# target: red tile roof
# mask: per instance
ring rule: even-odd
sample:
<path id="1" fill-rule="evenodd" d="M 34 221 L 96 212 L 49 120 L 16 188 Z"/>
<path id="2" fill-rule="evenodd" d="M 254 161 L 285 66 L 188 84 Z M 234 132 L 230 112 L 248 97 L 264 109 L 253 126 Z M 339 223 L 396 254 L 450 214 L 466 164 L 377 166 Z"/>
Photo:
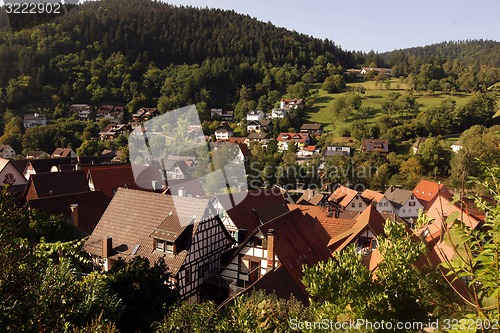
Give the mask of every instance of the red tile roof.
<path id="1" fill-rule="evenodd" d="M 312 217 L 308 215 L 304 215 L 299 209 L 295 209 L 280 216 L 263 225 L 259 229 L 264 235 L 268 234 L 269 229 L 273 229 L 275 239 L 274 246 L 276 255 L 281 265 L 285 267 L 290 276 L 301 289 L 305 292 L 305 288 L 301 281 L 303 274 L 303 266 L 311 267 L 321 261 L 327 261 L 330 257 L 330 252 L 317 239 L 313 231 L 314 221 Z"/>
<path id="2" fill-rule="evenodd" d="M 328 207 L 304 205 L 289 205 L 290 210 L 298 208 L 302 211 L 303 214 L 307 214 L 314 218 L 314 231 L 318 240 L 326 247 L 331 239 L 343 233 L 351 228 L 357 221 L 353 218 L 349 218 L 343 217 L 335 218 L 335 213 L 333 210 L 331 214 L 328 213 Z"/>
<path id="3" fill-rule="evenodd" d="M 336 251 L 340 251 L 350 244 L 361 232 L 368 227 L 375 236 L 384 233 L 384 228 L 385 220 L 375 208 L 370 204 L 356 219 L 356 223 L 350 229 L 334 238 L 328 243 L 328 247 L 332 252 Z"/>
<path id="4" fill-rule="evenodd" d="M 309 133 L 286 133 L 282 132 L 284 133 L 280 133 L 277 139 L 277 141 L 286 142 L 305 142 L 308 137 L 309 137 Z"/>
<path id="5" fill-rule="evenodd" d="M 332 194 L 329 198 L 328 200 L 337 203 L 343 207 L 347 207 L 352 200 L 358 195 L 358 192 L 354 190 L 348 188 L 344 186 L 339 186 Z"/>
<path id="6" fill-rule="evenodd" d="M 444 184 L 442 184 L 426 180 L 421 180 L 415 187 L 413 190 L 413 194 L 417 197 L 423 205 L 426 210 L 429 209 L 432 203 L 437 197 L 439 194 L 446 198 L 451 198 L 452 196 Z"/>
<path id="7" fill-rule="evenodd" d="M 446 225 L 446 218 L 454 213 L 458 213 L 457 219 L 467 225 L 469 228 L 474 229 L 478 227 L 481 223 L 481 221 L 473 216 L 469 214 L 464 210 L 462 214 L 460 207 L 452 203 L 450 199 L 440 196 L 438 196 L 429 208 L 427 212 L 428 216 L 435 219 L 435 223 L 438 224 L 442 222 Z M 466 209 L 468 207 L 463 207 Z M 460 203 L 457 204 L 460 205 Z"/>

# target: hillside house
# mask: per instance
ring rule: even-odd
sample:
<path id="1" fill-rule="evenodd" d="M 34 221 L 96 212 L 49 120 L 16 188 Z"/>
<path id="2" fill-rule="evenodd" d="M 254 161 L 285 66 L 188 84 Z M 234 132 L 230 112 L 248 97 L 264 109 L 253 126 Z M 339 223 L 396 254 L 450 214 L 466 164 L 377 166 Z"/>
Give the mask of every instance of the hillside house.
<path id="1" fill-rule="evenodd" d="M 302 110 L 303 109 L 305 105 L 305 101 L 302 99 L 282 99 L 280 102 L 280 108 L 283 109 L 287 110 L 294 109 L 298 109 Z"/>
<path id="2" fill-rule="evenodd" d="M 10 159 L 0 158 L 0 182 L 5 185 L 5 184 L 16 185 L 23 185 L 27 184 L 27 180 L 23 175 L 17 168 L 16 166 Z"/>
<path id="3" fill-rule="evenodd" d="M 426 140 L 428 138 L 422 137 L 418 137 L 414 144 L 412 146 L 412 150 L 413 154 L 417 154 L 420 147 Z"/>
<path id="4" fill-rule="evenodd" d="M 392 204 L 390 200 L 383 194 L 379 192 L 367 189 L 360 195 L 365 199 L 368 200 L 377 210 L 377 211 L 381 213 L 383 212 L 390 213 L 390 214 L 395 213 L 395 209 Z"/>
<path id="5" fill-rule="evenodd" d="M 211 118 L 215 118 L 220 120 L 223 121 L 233 122 L 234 120 L 234 111 L 225 110 L 221 109 L 212 109 L 210 110 L 211 114 Z"/>
<path id="6" fill-rule="evenodd" d="M 27 114 L 24 116 L 23 123 L 24 128 L 30 128 L 47 124 L 47 117 L 38 113 L 33 113 L 31 114 Z"/>
<path id="7" fill-rule="evenodd" d="M 322 151 L 323 156 L 326 157 L 340 155 L 350 156 L 351 154 L 351 147 L 347 146 L 327 146 L 325 150 L 324 148 Z"/>
<path id="8" fill-rule="evenodd" d="M 248 145 L 253 142 L 256 142 L 266 145 L 270 142 L 271 136 L 269 133 L 263 133 L 251 132 L 247 137 L 245 143 Z"/>
<path id="9" fill-rule="evenodd" d="M 338 186 L 328 199 L 329 203 L 336 208 L 355 211 L 363 211 L 369 206 L 369 202 L 362 197 L 358 192 L 354 190 L 344 186 Z"/>
<path id="10" fill-rule="evenodd" d="M 303 124 L 301 127 L 300 132 L 303 133 L 308 133 L 311 135 L 320 136 L 323 132 L 323 126 L 324 125 L 315 123 L 313 124 Z"/>
<path id="11" fill-rule="evenodd" d="M 274 119 L 281 119 L 285 118 L 286 114 L 287 114 L 287 110 L 286 110 L 282 108 L 274 108 L 271 110 L 271 114 L 270 117 Z"/>
<path id="12" fill-rule="evenodd" d="M 389 153 L 389 145 L 388 140 L 380 139 L 363 139 L 362 142 L 362 152 L 375 153 L 379 153 L 385 155 Z"/>
<path id="13" fill-rule="evenodd" d="M 159 114 L 159 110 L 156 108 L 140 108 L 136 113 L 132 114 L 132 120 L 137 123 L 139 123 L 150 120 L 151 119 Z"/>
<path id="14" fill-rule="evenodd" d="M 290 144 L 295 143 L 299 149 L 299 150 L 306 146 L 310 145 L 310 137 L 308 133 L 288 133 L 282 132 L 284 133 L 280 133 L 277 139 L 278 143 L 278 148 L 280 151 L 284 151 L 288 150 Z"/>
<path id="15" fill-rule="evenodd" d="M 421 211 L 424 207 L 417 198 L 411 191 L 398 188 L 390 186 L 384 194 L 387 199 L 389 199 L 395 210 L 394 213 L 404 219 L 405 221 L 410 222 L 415 221 L 418 216 L 420 209 Z"/>
<path id="16" fill-rule="evenodd" d="M 233 136 L 233 131 L 229 125 L 228 122 L 222 122 L 215 131 L 215 134 L 216 140 L 227 140 L 231 137 Z"/>
<path id="17" fill-rule="evenodd" d="M 70 148 L 56 148 L 50 157 L 52 158 L 69 157 L 76 157 L 76 153 Z"/>
<path id="18" fill-rule="evenodd" d="M 6 144 L 0 144 L 0 157 L 6 159 L 12 159 L 16 157 L 16 153 L 15 151 L 10 145 Z"/>
<path id="19" fill-rule="evenodd" d="M 92 112 L 93 110 L 91 106 L 87 104 L 72 104 L 69 108 L 69 113 L 70 115 L 74 115 L 76 114 L 78 120 L 83 121 L 93 120 L 92 119 Z"/>
<path id="20" fill-rule="evenodd" d="M 263 111 L 259 110 L 252 110 L 247 112 L 246 118 L 247 122 L 255 121 L 259 121 L 265 119 L 265 115 Z"/>

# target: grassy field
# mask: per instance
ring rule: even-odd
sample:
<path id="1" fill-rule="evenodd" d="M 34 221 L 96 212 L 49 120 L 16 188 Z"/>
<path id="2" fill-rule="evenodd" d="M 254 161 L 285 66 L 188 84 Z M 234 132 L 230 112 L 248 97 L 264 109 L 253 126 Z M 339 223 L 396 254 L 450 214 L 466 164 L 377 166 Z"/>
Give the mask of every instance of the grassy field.
<path id="1" fill-rule="evenodd" d="M 307 118 L 309 122 L 319 123 L 323 124 L 326 130 L 332 131 L 339 135 L 347 124 L 336 117 L 333 111 L 335 99 L 347 94 L 346 92 L 335 94 L 330 94 L 321 89 L 321 85 L 317 84 L 313 88 L 319 91 L 313 105 L 309 110 Z M 368 124 L 374 122 L 381 113 L 381 108 L 382 104 L 390 94 L 400 92 L 402 95 L 407 87 L 405 83 L 401 83 L 398 79 L 393 79 L 391 82 L 390 90 L 385 89 L 384 84 L 377 84 L 373 81 L 357 83 L 349 83 L 347 88 L 353 88 L 357 86 L 363 86 L 366 92 L 362 96 L 363 98 L 362 107 L 370 107 L 374 109 L 367 119 Z M 429 94 L 422 92 L 414 94 L 420 110 L 424 110 L 430 107 L 437 106 L 446 98 L 451 98 L 456 101 L 458 107 L 462 106 L 467 102 L 471 95 L 461 93 L 457 93 L 453 95 L 441 93 Z"/>

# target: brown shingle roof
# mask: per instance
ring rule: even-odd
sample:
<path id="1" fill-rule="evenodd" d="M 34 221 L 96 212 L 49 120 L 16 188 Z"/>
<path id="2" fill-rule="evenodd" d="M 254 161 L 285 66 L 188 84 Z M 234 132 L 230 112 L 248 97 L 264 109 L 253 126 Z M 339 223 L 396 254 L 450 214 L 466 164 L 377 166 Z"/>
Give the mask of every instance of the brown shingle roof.
<path id="1" fill-rule="evenodd" d="M 27 193 L 26 200 L 34 199 L 38 199 L 52 196 L 84 192 L 90 191 L 84 171 L 78 171 L 51 172 L 49 173 L 39 173 L 31 175 L 30 179 L 27 186 Z"/>
<path id="2" fill-rule="evenodd" d="M 68 165 L 75 164 L 77 160 L 74 158 L 66 157 L 65 158 L 61 158 L 39 159 L 30 159 L 27 168 L 30 164 L 31 165 L 36 173 L 46 173 L 51 172 L 52 167 L 57 167 L 58 169 L 60 165 Z"/>
<path id="3" fill-rule="evenodd" d="M 227 213 L 235 225 L 240 229 L 245 229 L 249 234 L 263 223 L 265 223 L 289 211 L 286 203 L 279 189 L 271 188 L 273 189 L 261 189 L 249 191 L 239 195 L 246 195 L 244 199 L 233 208 L 230 200 L 229 195 L 223 195 L 217 196 L 223 208 L 227 208 Z"/>
<path id="4" fill-rule="evenodd" d="M 301 127 L 301 131 L 304 130 L 313 130 L 317 131 L 318 130 L 322 130 L 324 125 L 315 123 L 316 124 L 303 124 Z"/>
<path id="5" fill-rule="evenodd" d="M 71 153 L 74 151 L 70 148 L 56 148 L 52 154 L 51 156 L 52 158 L 59 157 L 71 157 Z"/>
<path id="6" fill-rule="evenodd" d="M 71 212 L 70 205 L 74 204 L 78 204 L 78 229 L 85 233 L 91 233 L 109 204 L 110 199 L 100 191 L 90 191 L 79 193 L 61 195 L 28 201 L 28 206 L 32 209 L 36 209 L 52 215 L 58 215 L 62 214 L 66 219 L 71 219 Z"/>
<path id="7" fill-rule="evenodd" d="M 111 198 L 119 187 L 124 187 L 138 189 L 134 177 L 131 165 L 123 164 L 111 165 L 104 167 L 87 167 L 88 172 L 87 175 L 88 179 L 92 181 L 95 190 L 99 190 Z"/>
<path id="8" fill-rule="evenodd" d="M 393 204 L 393 205 L 400 206 L 404 205 L 410 198 L 412 194 L 412 192 L 408 190 L 397 188 L 392 187 L 388 188 L 384 194 Z"/>
<path id="9" fill-rule="evenodd" d="M 95 229 L 85 244 L 84 248 L 89 253 L 100 256 L 102 252 L 102 240 L 106 237 L 112 237 L 113 250 L 111 258 L 115 259 L 120 258 L 128 260 L 138 256 L 147 257 L 152 263 L 163 256 L 172 274 L 176 274 L 182 266 L 189 251 L 190 241 L 200 222 L 209 217 L 208 204 L 208 199 L 176 197 L 150 192 L 119 188 Z M 180 243 L 177 254 L 171 254 L 154 250 L 154 237 L 162 238 L 162 233 L 182 234 L 184 241 Z M 193 224 L 186 225 L 192 220 Z"/>
<path id="10" fill-rule="evenodd" d="M 320 193 L 313 190 L 309 189 L 305 190 L 301 197 L 295 202 L 298 204 L 308 204 L 316 206 L 317 205 L 323 200 L 324 196 Z"/>

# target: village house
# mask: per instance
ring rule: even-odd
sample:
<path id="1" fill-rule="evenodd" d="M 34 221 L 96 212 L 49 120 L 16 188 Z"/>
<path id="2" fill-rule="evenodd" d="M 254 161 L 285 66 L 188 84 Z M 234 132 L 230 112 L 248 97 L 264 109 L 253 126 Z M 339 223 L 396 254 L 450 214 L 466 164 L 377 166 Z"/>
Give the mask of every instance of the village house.
<path id="1" fill-rule="evenodd" d="M 323 157 L 326 157 L 340 155 L 350 156 L 351 154 L 351 147 L 347 146 L 327 146 L 327 148 L 322 150 Z"/>
<path id="2" fill-rule="evenodd" d="M 121 124 L 117 125 L 110 125 L 106 127 L 103 131 L 99 132 L 99 136 L 101 140 L 106 140 L 110 141 L 115 140 L 118 136 L 123 135 L 121 136 L 126 136 L 130 133 L 132 129 L 131 125 L 127 124 Z"/>
<path id="3" fill-rule="evenodd" d="M 76 153 L 70 148 L 56 148 L 50 157 L 52 158 L 69 157 L 76 157 Z"/>
<path id="4" fill-rule="evenodd" d="M 28 159 L 43 159 L 50 158 L 50 155 L 47 153 L 43 151 L 26 151 L 25 156 Z"/>
<path id="5" fill-rule="evenodd" d="M 427 139 L 428 138 L 422 137 L 418 137 L 414 144 L 412 146 L 412 150 L 413 154 L 417 154 L 420 147 Z"/>
<path id="6" fill-rule="evenodd" d="M 182 160 L 166 159 L 163 162 L 162 166 L 166 176 L 166 179 L 184 179 L 191 178 L 190 174 L 189 167 L 185 161 Z"/>
<path id="7" fill-rule="evenodd" d="M 320 148 L 315 145 L 311 145 L 303 147 L 297 152 L 297 157 L 307 158 L 320 153 Z"/>
<path id="8" fill-rule="evenodd" d="M 76 114 L 78 120 L 83 121 L 87 121 L 92 119 L 92 112 L 93 110 L 91 106 L 87 104 L 72 104 L 69 108 L 69 113 L 70 115 L 74 115 Z"/>
<path id="9" fill-rule="evenodd" d="M 27 182 L 26 178 L 23 175 L 16 167 L 14 163 L 10 159 L 0 158 L 0 180 L 2 184 L 19 185 L 25 185 Z"/>
<path id="10" fill-rule="evenodd" d="M 227 140 L 231 137 L 233 136 L 233 131 L 229 125 L 228 122 L 222 122 L 215 131 L 215 134 L 216 140 Z"/>
<path id="11" fill-rule="evenodd" d="M 227 232 L 208 199 L 188 198 L 120 188 L 117 192 L 84 246 L 84 250 L 91 254 L 93 265 L 107 271 L 113 267 L 114 262 L 120 259 L 129 261 L 138 256 L 146 258 L 152 263 L 163 258 L 171 275 L 169 284 L 179 292 L 181 298 L 199 302 L 210 297 L 203 284 L 221 267 L 221 258 L 232 246 L 233 240 Z"/>
<path id="12" fill-rule="evenodd" d="M 377 238 L 384 233 L 385 220 L 379 212 L 371 205 L 355 218 L 355 223 L 347 230 L 331 239 L 328 244 L 328 249 L 334 254 L 343 250 L 349 245 L 354 244 L 357 252 L 363 254 L 362 263 L 372 272 L 377 268 L 382 259 L 381 255 L 378 249 L 378 243 Z"/>
<path id="13" fill-rule="evenodd" d="M 417 198 L 423 206 L 425 210 L 428 210 L 429 208 L 439 195 L 449 200 L 452 196 L 444 184 L 434 182 L 426 180 L 421 180 L 415 187 L 413 190 L 413 193 Z"/>
<path id="14" fill-rule="evenodd" d="M 16 157 L 16 153 L 12 147 L 10 145 L 6 144 L 0 144 L 0 157 L 6 159 L 12 159 Z"/>
<path id="15" fill-rule="evenodd" d="M 211 114 L 211 118 L 215 118 L 220 120 L 222 121 L 226 121 L 230 122 L 234 121 L 234 111 L 230 111 L 221 109 L 212 109 L 210 110 Z"/>
<path id="16" fill-rule="evenodd" d="M 453 143 L 450 147 L 454 153 L 458 153 L 462 148 L 463 150 L 463 144 L 459 141 L 457 141 Z"/>
<path id="17" fill-rule="evenodd" d="M 277 139 L 278 143 L 278 148 L 280 151 L 284 151 L 288 150 L 290 144 L 292 144 L 292 143 L 296 144 L 299 149 L 299 150 L 306 146 L 310 145 L 310 137 L 308 133 L 286 133 L 282 132 L 284 133 L 280 133 Z"/>
<path id="18" fill-rule="evenodd" d="M 282 99 L 280 102 L 280 108 L 285 110 L 294 109 L 298 109 L 302 110 L 304 108 L 305 104 L 304 100 L 302 99 Z"/>
<path id="19" fill-rule="evenodd" d="M 325 205 L 326 201 L 324 195 L 320 193 L 310 189 L 306 189 L 296 202 L 297 205 L 313 205 L 311 206 Z"/>
<path id="20" fill-rule="evenodd" d="M 217 288 L 227 299 L 223 304 L 240 294 L 252 290 L 264 290 L 271 293 L 275 293 L 278 297 L 288 299 L 292 296 L 308 305 L 308 294 L 301 280 L 304 267 L 311 267 L 319 262 L 328 260 L 330 253 L 316 238 L 313 227 L 314 221 L 311 216 L 303 214 L 298 208 L 258 226 L 235 251 L 230 260 L 219 275 L 212 278 L 209 283 Z"/>
<path id="21" fill-rule="evenodd" d="M 385 155 L 389 153 L 389 147 L 388 140 L 380 139 L 363 139 L 362 142 L 362 152 L 375 153 L 379 153 Z"/>
<path id="22" fill-rule="evenodd" d="M 273 119 L 284 119 L 287 114 L 287 110 L 280 108 L 273 108 L 269 116 Z"/>
<path id="23" fill-rule="evenodd" d="M 80 170 L 76 171 L 72 171 L 52 172 L 33 174 L 29 179 L 26 186 L 22 200 L 22 203 L 26 203 L 30 200 L 32 200 L 62 195 L 86 192 L 90 191 L 87 180 L 83 171 Z"/>
<path id="24" fill-rule="evenodd" d="M 367 189 L 360 195 L 365 199 L 368 200 L 377 210 L 378 212 L 395 213 L 395 210 L 390 200 L 383 194 L 379 192 Z"/>
<path id="25" fill-rule="evenodd" d="M 382 73 L 386 75 L 387 76 L 391 76 L 391 74 L 392 70 L 389 68 L 379 68 L 367 67 L 363 67 L 360 72 L 360 74 L 365 75 L 369 72 L 372 71 L 374 71 L 378 73 Z"/>
<path id="26" fill-rule="evenodd" d="M 280 190 L 275 187 L 270 189 L 260 189 L 230 194 L 218 195 L 214 198 L 213 204 L 225 227 L 238 244 L 242 243 L 248 236 L 252 232 L 261 225 L 289 211 L 287 204 Z"/>
<path id="27" fill-rule="evenodd" d="M 33 159 L 29 159 L 23 172 L 24 178 L 29 179 L 31 175 L 36 174 L 52 172 L 61 172 L 61 166 L 73 166 L 77 163 L 77 159 L 68 157 L 60 157 L 62 158 Z"/>
<path id="28" fill-rule="evenodd" d="M 23 123 L 24 128 L 30 128 L 47 124 L 47 117 L 42 115 L 38 113 L 34 113 L 30 114 L 27 114 L 24 116 Z"/>
<path id="29" fill-rule="evenodd" d="M 411 224 L 415 221 L 418 216 L 420 209 L 421 211 L 424 207 L 417 198 L 411 191 L 398 188 L 390 186 L 384 194 L 387 199 L 389 199 L 395 210 L 394 213 L 396 214 Z"/>
<path id="30" fill-rule="evenodd" d="M 328 199 L 329 203 L 336 208 L 340 208 L 348 210 L 357 211 L 363 211 L 369 206 L 369 201 L 365 200 L 358 192 L 354 190 L 344 186 L 338 186 Z"/>
<path id="31" fill-rule="evenodd" d="M 104 119 L 109 119 L 111 125 L 118 125 L 122 124 L 124 113 L 124 106 L 106 105 L 101 105 L 96 111 L 96 121 L 98 121 Z"/>
<path id="32" fill-rule="evenodd" d="M 265 118 L 265 115 L 263 111 L 259 110 L 252 110 L 247 112 L 246 118 L 247 122 L 255 121 L 259 121 Z"/>
<path id="33" fill-rule="evenodd" d="M 270 141 L 271 137 L 269 133 L 263 133 L 251 132 L 247 137 L 245 143 L 248 145 L 253 142 L 262 143 L 260 144 L 267 145 Z"/>
<path id="34" fill-rule="evenodd" d="M 324 125 L 315 123 L 313 124 L 303 124 L 301 127 L 300 132 L 303 133 L 308 133 L 311 135 L 320 136 L 323 132 L 323 126 Z"/>
<path id="35" fill-rule="evenodd" d="M 132 114 L 132 120 L 137 123 L 147 121 L 151 119 L 159 114 L 159 112 L 157 108 L 140 108 L 136 113 Z"/>

